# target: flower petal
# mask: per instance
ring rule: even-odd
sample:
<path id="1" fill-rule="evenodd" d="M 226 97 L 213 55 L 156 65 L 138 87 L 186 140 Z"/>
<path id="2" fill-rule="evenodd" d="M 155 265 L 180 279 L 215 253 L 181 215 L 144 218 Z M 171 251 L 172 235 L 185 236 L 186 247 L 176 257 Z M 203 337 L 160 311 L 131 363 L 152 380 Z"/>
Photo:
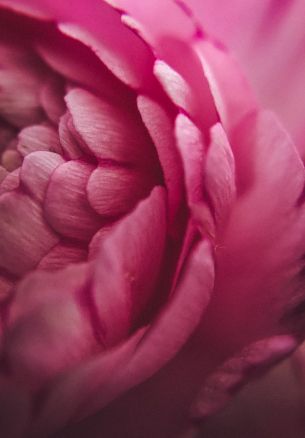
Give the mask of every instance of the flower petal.
<path id="1" fill-rule="evenodd" d="M 145 174 L 134 170 L 122 167 L 106 166 L 101 165 L 97 167 L 92 173 L 88 180 L 87 187 L 88 200 L 92 208 L 99 214 L 105 216 L 119 216 L 131 210 L 141 198 L 147 196 L 151 187 L 151 183 Z"/>
<path id="2" fill-rule="evenodd" d="M 40 206 L 28 196 L 18 192 L 14 191 L 2 195 L 0 198 L 0 232 L 1 236 L 0 247 L 0 266 L 9 272 L 18 275 L 22 275 L 35 267 L 43 256 L 58 242 L 58 238 L 52 231 L 45 222 L 43 218 L 43 214 Z"/>
<path id="3" fill-rule="evenodd" d="M 168 193 L 168 197 L 170 221 L 173 221 L 179 207 L 183 194 L 182 179 L 183 173 L 179 155 L 177 150 L 173 133 L 173 123 L 162 107 L 157 103 L 145 96 L 138 96 L 138 107 L 144 122 L 153 140 L 157 150 L 158 155 L 161 165 Z"/>
<path id="4" fill-rule="evenodd" d="M 57 132 L 52 128 L 48 126 L 40 125 L 32 125 L 21 130 L 18 136 L 19 142 L 18 140 L 17 149 L 21 154 L 23 156 L 25 156 L 32 152 L 39 151 L 49 151 L 54 152 L 61 153 L 61 148 Z"/>
<path id="5" fill-rule="evenodd" d="M 51 152 L 37 151 L 39 152 L 33 152 L 26 156 L 22 164 L 20 175 L 20 179 L 23 185 L 38 201 L 42 202 L 45 196 L 50 177 L 53 172 L 59 165 L 64 163 L 63 158 L 59 155 L 55 153 Z"/>
<path id="6" fill-rule="evenodd" d="M 117 225 L 105 240 L 95 263 L 93 287 L 93 295 L 99 318 L 105 328 L 107 345 L 112 345 L 128 334 L 131 329 L 141 316 L 149 302 L 159 276 L 165 243 L 166 227 L 165 195 L 163 189 L 159 187 L 154 189 L 152 193 L 147 199 L 140 202 L 136 209 Z"/>
<path id="7" fill-rule="evenodd" d="M 94 169 L 93 166 L 80 161 L 70 161 L 58 166 L 52 174 L 45 197 L 44 204 L 44 209 L 47 220 L 54 229 L 61 234 L 67 237 L 80 240 L 86 240 L 92 237 L 95 232 L 101 227 L 101 220 L 90 206 L 87 199 L 86 192 L 86 186 L 91 173 Z"/>
<path id="8" fill-rule="evenodd" d="M 132 110 L 128 112 L 110 103 L 105 101 L 82 89 L 74 89 L 65 96 L 68 108 L 72 116 L 74 126 L 76 130 L 90 150 L 98 159 L 105 159 L 134 164 L 143 163 L 147 163 L 151 157 L 153 163 L 154 152 L 149 138 L 141 125 L 141 121 L 139 115 Z"/>

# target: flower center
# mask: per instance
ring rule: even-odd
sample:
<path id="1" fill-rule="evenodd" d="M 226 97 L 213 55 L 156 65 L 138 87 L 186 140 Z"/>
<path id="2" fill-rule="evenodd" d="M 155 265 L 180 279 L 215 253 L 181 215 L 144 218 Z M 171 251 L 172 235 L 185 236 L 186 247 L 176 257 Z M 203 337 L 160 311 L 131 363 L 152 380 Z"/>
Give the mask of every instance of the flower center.
<path id="1" fill-rule="evenodd" d="M 7 39 L 0 43 L 0 234 L 5 237 L 0 242 L 0 277 L 14 281 L 33 269 L 58 269 L 72 262 L 80 262 L 94 257 L 101 243 L 115 222 L 134 208 L 162 179 L 159 163 L 153 144 L 143 124 L 137 109 L 135 93 L 116 79 L 88 48 L 62 35 L 53 29 L 52 39 L 48 34 L 45 40 L 32 34 L 21 43 Z M 55 49 L 52 43 L 55 38 L 60 40 Z"/>

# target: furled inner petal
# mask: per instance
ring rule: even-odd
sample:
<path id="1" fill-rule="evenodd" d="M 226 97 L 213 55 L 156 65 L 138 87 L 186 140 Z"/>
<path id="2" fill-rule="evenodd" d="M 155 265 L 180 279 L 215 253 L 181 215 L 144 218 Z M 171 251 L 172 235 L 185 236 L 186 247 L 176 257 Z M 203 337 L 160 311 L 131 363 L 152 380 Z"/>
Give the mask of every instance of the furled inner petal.
<path id="1" fill-rule="evenodd" d="M 125 213 L 132 209 L 139 199 L 145 197 L 149 192 L 151 185 L 145 174 L 135 170 L 122 167 L 106 166 L 98 166 L 92 173 L 88 180 L 87 189 L 89 203 L 100 215 L 107 216 L 117 216 Z"/>
<path id="2" fill-rule="evenodd" d="M 71 126 L 72 120 L 71 116 L 68 111 L 60 118 L 58 130 L 59 132 L 60 143 L 63 150 L 63 154 L 65 158 L 74 160 L 80 158 L 85 153 L 81 150 L 77 141 L 74 137 L 72 132 L 70 131 L 69 126 Z"/>
<path id="3" fill-rule="evenodd" d="M 52 231 L 44 221 L 41 207 L 32 199 L 28 195 L 15 191 L 7 193 L 0 196 L 0 233 L 1 237 L 0 244 L 0 267 L 13 274 L 22 275 L 34 268 L 43 256 L 58 242 L 58 238 Z"/>
<path id="4" fill-rule="evenodd" d="M 235 166 L 234 157 L 229 143 L 225 133 L 221 125 L 217 123 L 211 130 L 211 143 L 207 151 L 206 158 L 204 179 L 206 187 L 215 210 L 215 217 L 218 222 L 223 222 L 228 216 L 234 200 L 236 196 L 235 173 Z"/>
<path id="5" fill-rule="evenodd" d="M 173 221 L 182 199 L 183 189 L 182 183 L 183 179 L 183 172 L 178 151 L 176 147 L 175 141 L 173 133 L 174 128 L 173 123 L 163 108 L 157 103 L 145 96 L 139 96 L 138 101 L 138 108 L 145 124 L 155 144 L 162 169 L 168 193 L 169 213 L 171 222 Z"/>
<path id="6" fill-rule="evenodd" d="M 33 125 L 25 128 L 21 130 L 18 136 L 19 142 L 18 140 L 17 148 L 21 155 L 25 156 L 30 153 L 36 151 L 48 151 L 60 153 L 61 152 L 61 148 L 58 135 L 55 129 L 49 126 L 41 125 Z"/>
<path id="7" fill-rule="evenodd" d="M 65 105 L 63 97 L 64 91 L 63 80 L 62 80 L 54 75 L 52 75 L 46 82 L 42 87 L 40 95 L 40 101 L 43 108 L 48 117 L 53 123 L 57 125 L 61 116 L 65 113 Z"/>
<path id="8" fill-rule="evenodd" d="M 61 156 L 53 152 L 40 151 L 34 152 L 26 156 L 22 164 L 20 175 L 20 179 L 24 187 L 37 199 L 41 202 L 43 201 L 49 180 L 50 176 L 57 167 L 65 162 Z"/>
<path id="9" fill-rule="evenodd" d="M 54 229 L 61 234 L 67 237 L 80 240 L 89 240 L 93 235 L 101 226 L 101 220 L 90 206 L 87 199 L 86 192 L 86 186 L 90 175 L 94 168 L 92 165 L 79 161 L 71 161 L 58 166 L 51 176 L 44 203 L 44 209 L 47 220 Z"/>
<path id="10" fill-rule="evenodd" d="M 107 159 L 134 164 L 154 163 L 155 155 L 149 138 L 141 124 L 141 120 L 134 109 L 122 109 L 110 103 L 100 99 L 92 94 L 82 89 L 73 89 L 65 97 L 68 108 L 72 116 L 74 127 L 93 154 L 99 159 Z"/>

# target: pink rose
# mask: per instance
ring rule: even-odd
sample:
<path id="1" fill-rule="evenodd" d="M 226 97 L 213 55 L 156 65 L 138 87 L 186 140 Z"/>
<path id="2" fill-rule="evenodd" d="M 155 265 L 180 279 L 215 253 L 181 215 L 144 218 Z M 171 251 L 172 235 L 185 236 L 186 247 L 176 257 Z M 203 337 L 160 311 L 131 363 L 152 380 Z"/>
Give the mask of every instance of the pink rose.
<path id="1" fill-rule="evenodd" d="M 100 1 L 0 0 L 0 177 L 0 273 L 1 323 L 0 427 L 3 437 L 51 436 L 85 436 L 165 438 L 194 433 L 204 420 L 221 408 L 242 385 L 292 353 L 304 338 L 304 257 L 305 247 L 304 166 L 292 139 L 304 138 L 291 101 L 288 108 L 276 104 L 278 87 L 264 97 L 266 84 L 249 61 L 261 69 L 267 63 L 267 56 L 248 61 L 251 46 L 242 35 L 260 35 L 255 15 L 244 10 L 252 1 L 236 1 L 227 29 L 213 0 L 190 0 L 194 15 L 184 2 L 168 0 L 147 2 L 132 0 Z M 284 129 L 273 112 L 261 109 L 266 102 L 284 123 Z M 247 70 L 258 100 L 242 74 Z M 240 31 L 237 10 L 245 15 Z"/>

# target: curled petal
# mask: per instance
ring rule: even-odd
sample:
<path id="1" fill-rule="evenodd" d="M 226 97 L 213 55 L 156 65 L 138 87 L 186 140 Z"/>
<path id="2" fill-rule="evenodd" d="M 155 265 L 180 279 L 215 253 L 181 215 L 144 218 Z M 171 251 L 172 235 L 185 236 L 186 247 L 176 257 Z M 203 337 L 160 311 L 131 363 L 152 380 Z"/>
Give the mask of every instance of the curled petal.
<path id="1" fill-rule="evenodd" d="M 38 152 L 34 152 L 26 156 L 22 164 L 20 175 L 20 179 L 25 188 L 38 200 L 42 202 L 44 198 L 51 175 L 53 172 L 59 165 L 65 163 L 61 156 L 55 153 L 51 152 L 44 152 L 40 151 Z"/>
<path id="2" fill-rule="evenodd" d="M 95 232 L 100 228 L 101 220 L 89 205 L 86 194 L 86 186 L 90 175 L 94 167 L 91 165 L 78 161 L 72 161 L 59 165 L 52 174 L 45 197 L 44 204 L 44 210 L 48 221 L 55 230 L 67 237 L 82 240 L 86 240 L 92 237 Z"/>
<path id="3" fill-rule="evenodd" d="M 163 256 L 166 232 L 166 221 L 165 198 L 164 190 L 159 187 L 154 189 L 151 195 L 145 200 L 140 202 L 136 209 L 117 225 L 105 240 L 97 257 L 95 264 L 93 291 L 94 300 L 100 320 L 105 328 L 106 343 L 111 345 L 127 335 L 149 303 L 159 275 Z"/>

